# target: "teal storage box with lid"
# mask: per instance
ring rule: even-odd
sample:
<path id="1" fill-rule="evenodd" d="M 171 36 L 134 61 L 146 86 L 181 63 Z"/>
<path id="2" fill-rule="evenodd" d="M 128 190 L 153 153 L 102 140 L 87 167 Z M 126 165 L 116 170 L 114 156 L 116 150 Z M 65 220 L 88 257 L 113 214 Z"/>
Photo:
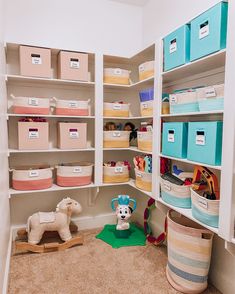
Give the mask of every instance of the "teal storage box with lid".
<path id="1" fill-rule="evenodd" d="M 165 122 L 167 123 L 163 123 L 162 146 L 162 154 L 165 155 L 180 158 L 186 158 L 187 156 L 187 147 L 188 127 L 188 123 L 184 122 Z"/>
<path id="2" fill-rule="evenodd" d="M 216 5 L 199 16 L 191 21 L 191 35 L 190 58 L 190 62 L 195 60 L 213 53 L 226 48 L 227 23 L 228 6 L 228 2 L 221 2 Z"/>
<path id="3" fill-rule="evenodd" d="M 216 166 L 221 165 L 222 143 L 222 139 L 223 123 L 220 121 L 210 121 L 206 122 L 189 122 L 188 137 L 188 152 L 187 159 L 198 162 Z"/>
<path id="4" fill-rule="evenodd" d="M 170 34 L 164 38 L 163 43 L 164 41 L 164 71 L 167 71 L 174 68 L 182 65 L 190 61 L 190 25 L 186 24 Z"/>

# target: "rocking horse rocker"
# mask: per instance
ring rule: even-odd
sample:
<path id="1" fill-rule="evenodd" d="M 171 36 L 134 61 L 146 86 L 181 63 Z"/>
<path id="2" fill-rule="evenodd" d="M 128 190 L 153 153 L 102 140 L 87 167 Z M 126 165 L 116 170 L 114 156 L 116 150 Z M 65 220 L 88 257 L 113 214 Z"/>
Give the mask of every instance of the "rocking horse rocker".
<path id="1" fill-rule="evenodd" d="M 16 241 L 16 250 L 25 251 L 39 252 L 39 253 L 57 250 L 64 250 L 68 248 L 79 244 L 83 244 L 83 236 L 77 236 L 73 237 L 71 233 L 77 233 L 77 226 L 73 224 L 70 224 L 72 214 L 79 214 L 82 210 L 81 205 L 76 201 L 68 197 L 58 203 L 57 207 L 55 212 L 41 212 L 35 213 L 28 218 L 27 229 L 22 229 L 17 232 L 18 237 L 21 241 Z M 56 237 L 58 231 L 59 236 L 64 243 L 55 242 L 51 243 L 39 244 L 45 232 L 48 237 Z M 22 242 L 22 239 L 26 239 L 26 240 Z"/>

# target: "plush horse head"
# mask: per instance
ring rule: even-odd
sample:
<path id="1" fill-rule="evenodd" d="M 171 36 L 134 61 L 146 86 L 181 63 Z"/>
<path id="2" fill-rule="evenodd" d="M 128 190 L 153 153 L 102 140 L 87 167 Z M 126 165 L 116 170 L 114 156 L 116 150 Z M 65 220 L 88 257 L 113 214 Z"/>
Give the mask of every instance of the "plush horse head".
<path id="1" fill-rule="evenodd" d="M 76 201 L 68 197 L 66 198 L 65 198 L 57 204 L 56 212 L 57 210 L 57 212 L 62 211 L 60 212 L 65 212 L 71 215 L 74 214 L 79 214 L 82 210 L 82 208 L 80 204 Z"/>

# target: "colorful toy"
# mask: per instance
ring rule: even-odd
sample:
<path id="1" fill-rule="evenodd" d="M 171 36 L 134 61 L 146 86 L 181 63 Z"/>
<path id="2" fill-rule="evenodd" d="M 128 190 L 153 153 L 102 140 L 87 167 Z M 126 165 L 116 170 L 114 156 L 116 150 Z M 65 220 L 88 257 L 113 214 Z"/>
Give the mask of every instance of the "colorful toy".
<path id="1" fill-rule="evenodd" d="M 128 219 L 129 220 L 133 212 L 136 208 L 136 200 L 131 198 L 127 195 L 119 195 L 118 198 L 113 198 L 111 204 L 112 209 L 116 212 L 117 220 L 116 230 L 120 231 L 129 230 L 130 226 Z M 117 200 L 118 204 L 116 208 L 115 207 L 115 203 Z M 133 202 L 133 207 L 130 206 L 130 202 Z"/>
<path id="2" fill-rule="evenodd" d="M 136 156 L 133 158 L 134 166 L 135 164 L 135 169 L 136 169 L 143 172 L 152 173 L 152 156 L 150 155 L 145 155 L 143 156 Z"/>
<path id="3" fill-rule="evenodd" d="M 152 198 L 151 197 L 148 201 L 147 206 L 144 212 L 144 229 L 147 240 L 152 244 L 153 244 L 156 246 L 160 245 L 166 240 L 167 234 L 167 219 L 165 219 L 165 221 L 164 232 L 159 235 L 158 237 L 154 237 L 149 223 L 150 222 L 151 214 L 151 210 L 155 209 L 156 208 L 155 204 L 155 200 Z"/>

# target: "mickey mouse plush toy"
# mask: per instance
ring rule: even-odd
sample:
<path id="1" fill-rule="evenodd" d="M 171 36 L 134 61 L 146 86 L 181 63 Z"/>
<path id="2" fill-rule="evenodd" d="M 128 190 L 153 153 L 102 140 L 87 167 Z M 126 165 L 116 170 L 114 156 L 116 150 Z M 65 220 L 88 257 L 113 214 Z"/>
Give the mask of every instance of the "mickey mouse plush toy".
<path id="1" fill-rule="evenodd" d="M 112 209 L 116 212 L 117 219 L 117 223 L 116 230 L 129 230 L 130 226 L 128 219 L 129 220 L 132 214 L 132 213 L 136 208 L 136 201 L 135 199 L 131 199 L 128 195 L 119 195 L 118 198 L 113 198 L 111 204 Z M 115 201 L 118 201 L 118 204 L 116 208 L 115 207 Z M 133 209 L 130 205 L 130 202 L 133 202 Z"/>

